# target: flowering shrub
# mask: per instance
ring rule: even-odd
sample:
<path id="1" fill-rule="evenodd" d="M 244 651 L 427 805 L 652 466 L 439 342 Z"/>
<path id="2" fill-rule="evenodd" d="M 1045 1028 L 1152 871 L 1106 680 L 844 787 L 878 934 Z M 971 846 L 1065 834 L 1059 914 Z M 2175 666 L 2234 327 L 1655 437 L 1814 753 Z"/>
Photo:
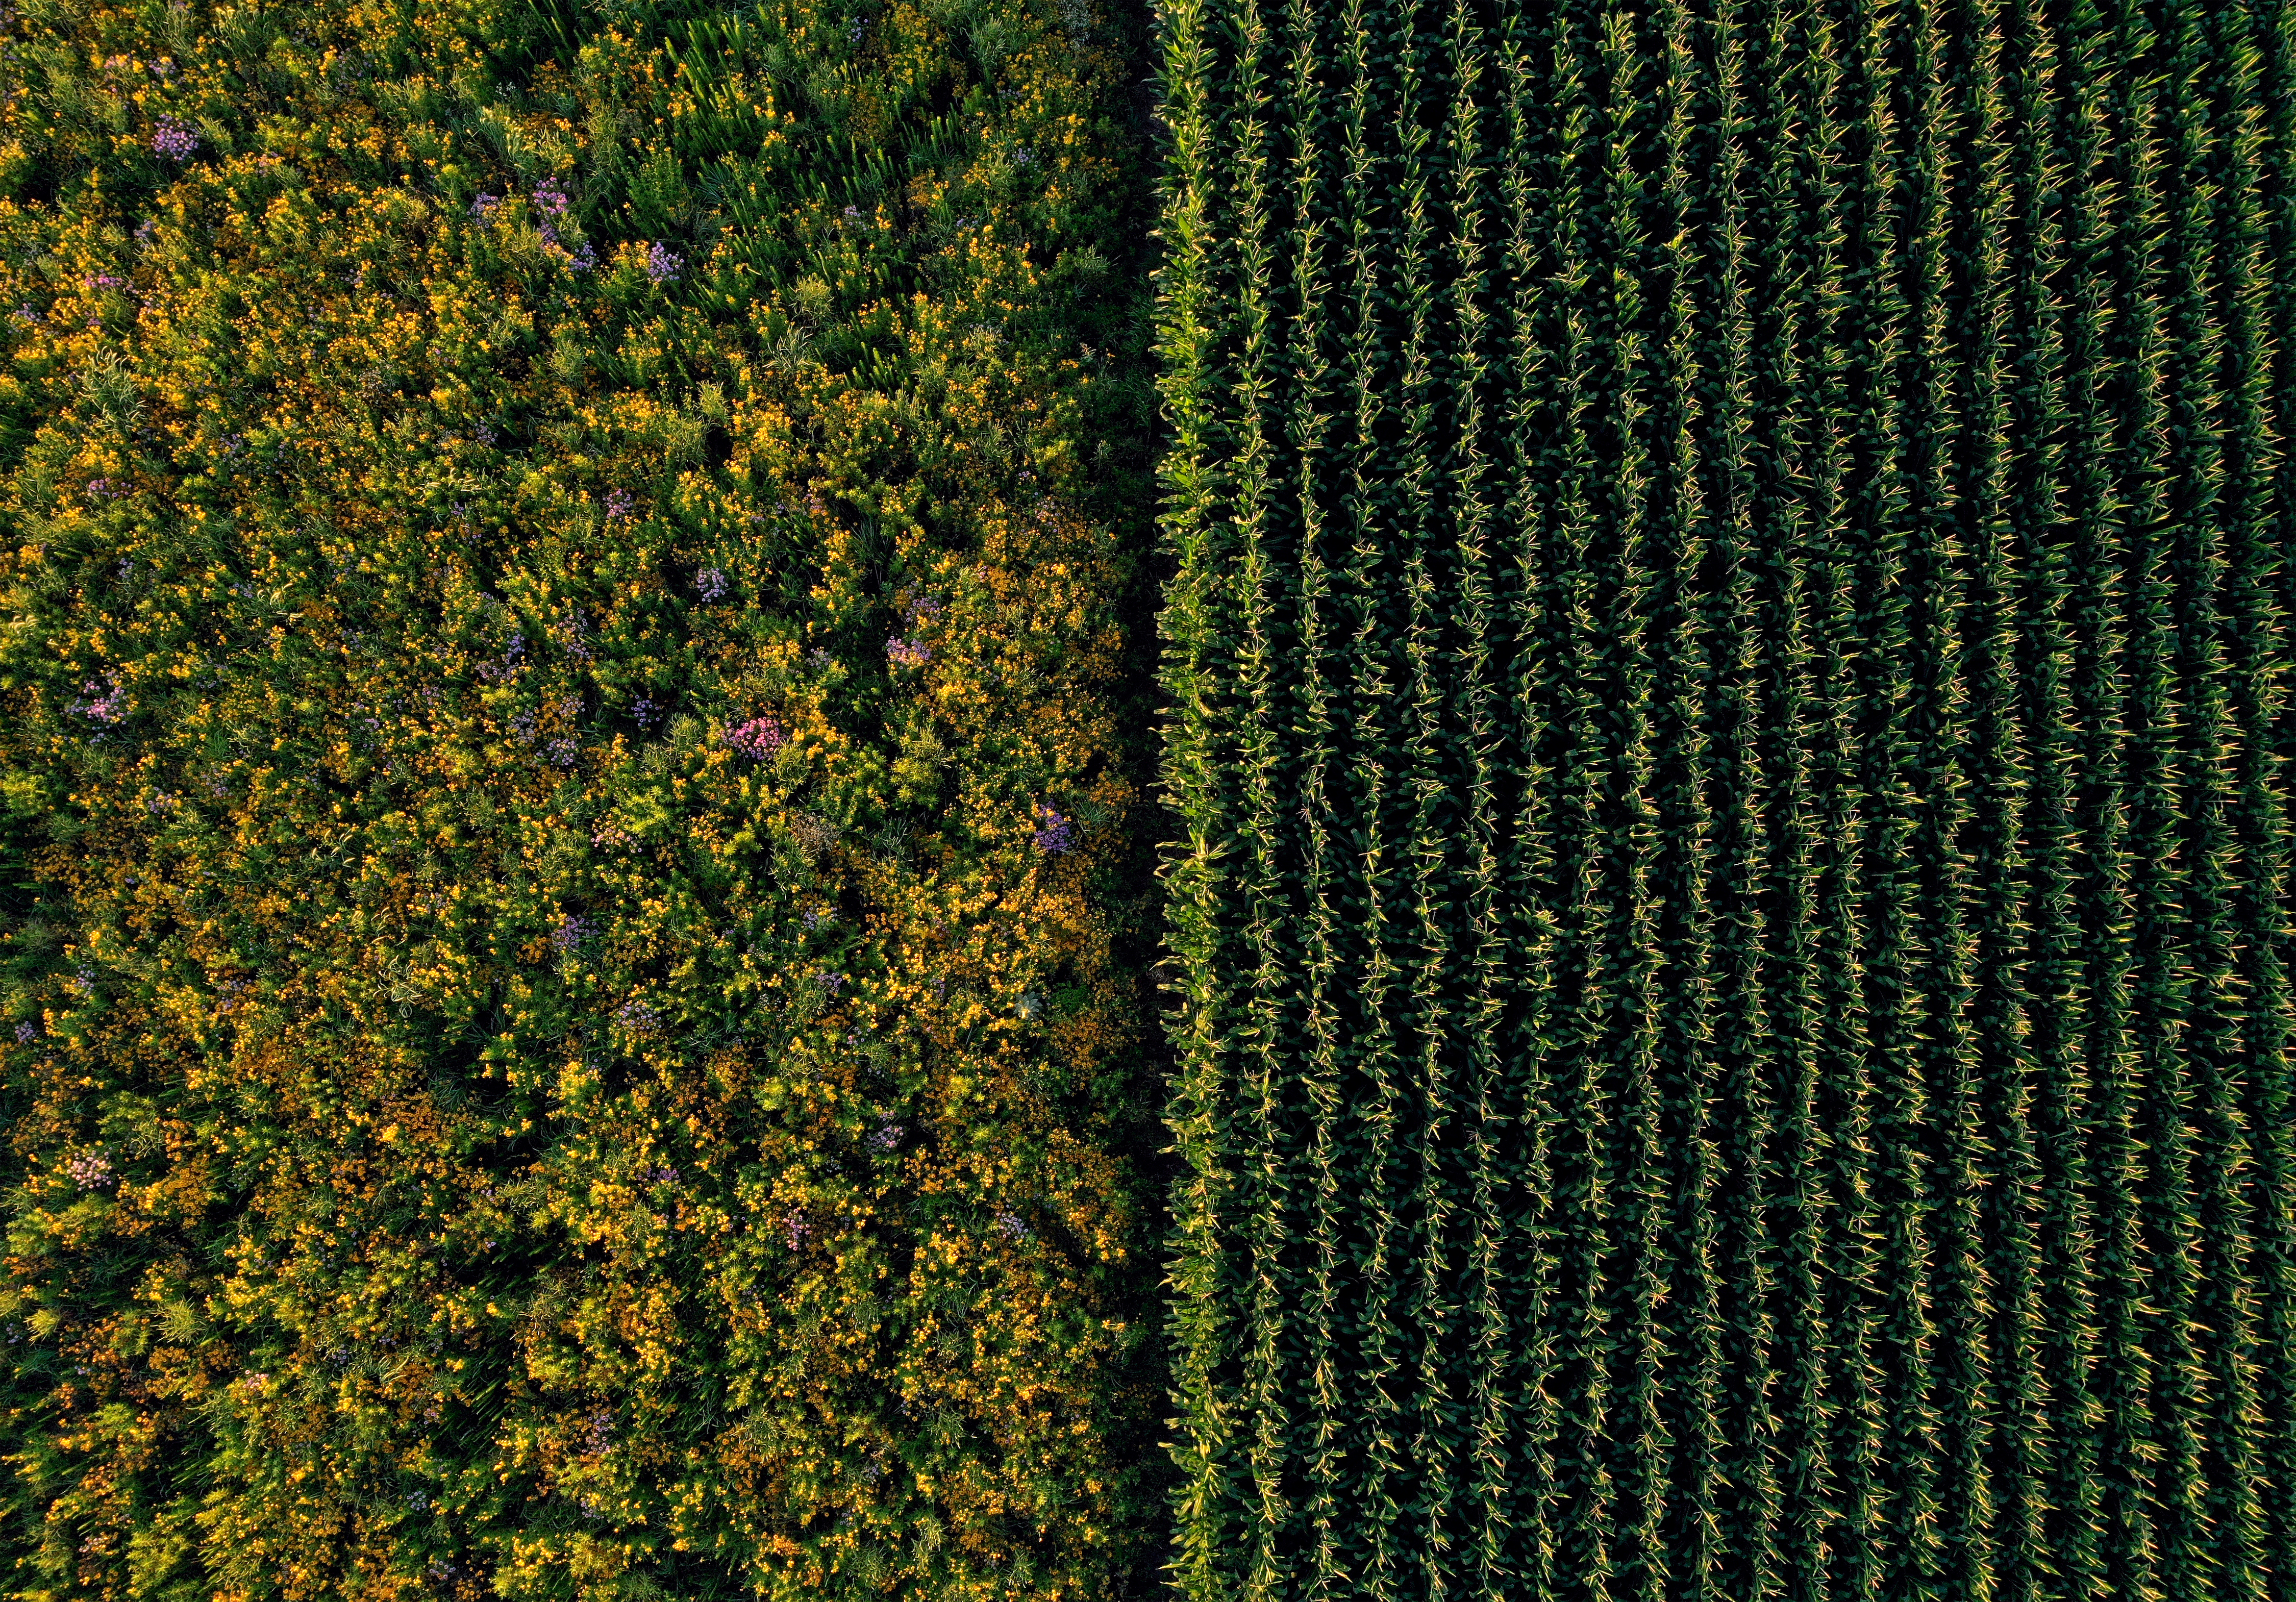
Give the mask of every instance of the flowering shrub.
<path id="1" fill-rule="evenodd" d="M 794 0 L 726 15 L 525 5 L 133 8 L 100 3 L 0 16 L 29 70 L 0 101 L 0 850 L 10 900 L 0 952 L 9 1208 L 0 1319 L 27 1332 L 5 1376 L 7 1597 L 1100 1598 L 1146 1586 L 1154 1418 L 1132 932 L 1118 604 L 1136 563 L 1103 510 L 1119 505 L 1094 419 L 1140 414 L 1118 349 L 1138 319 L 1070 259 L 1127 251 L 1110 210 L 1135 189 L 1119 103 L 1134 78 L 1081 4 L 1003 7 L 993 50 L 898 0 L 854 37 L 848 12 Z M 1032 799 L 1091 798 L 1091 842 L 1048 856 Z M 726 604 L 693 604 L 681 577 L 721 573 Z"/>

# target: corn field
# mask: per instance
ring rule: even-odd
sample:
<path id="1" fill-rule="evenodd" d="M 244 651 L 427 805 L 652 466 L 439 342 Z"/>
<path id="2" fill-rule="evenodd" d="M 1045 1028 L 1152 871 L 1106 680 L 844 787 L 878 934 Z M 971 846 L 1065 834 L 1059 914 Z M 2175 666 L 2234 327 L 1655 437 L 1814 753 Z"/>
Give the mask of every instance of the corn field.
<path id="1" fill-rule="evenodd" d="M 1177 819 L 1163 868 L 1174 979 L 1176 1581 L 1189 1598 L 2296 1598 L 2296 1146 L 2288 1060 L 2291 428 L 2296 368 L 2296 9 L 2277 0 L 1168 0 L 1161 37 L 1167 145 L 1157 329 L 1172 446 L 1164 464 L 1166 786 Z"/>

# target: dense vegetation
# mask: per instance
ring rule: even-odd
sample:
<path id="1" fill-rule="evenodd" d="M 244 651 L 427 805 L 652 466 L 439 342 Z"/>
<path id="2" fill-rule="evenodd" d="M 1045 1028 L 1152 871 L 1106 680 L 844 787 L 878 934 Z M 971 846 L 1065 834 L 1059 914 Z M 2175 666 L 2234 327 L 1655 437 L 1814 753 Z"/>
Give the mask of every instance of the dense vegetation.
<path id="1" fill-rule="evenodd" d="M 1129 285 L 1144 132 L 1129 111 L 1128 22 L 1088 4 L 777 0 L 746 5 L 318 0 L 286 4 L 24 0 L 0 24 L 0 789 L 4 789 L 5 1261 L 0 1262 L 0 1594 L 20 1598 L 1119 1597 L 1144 1559 L 1154 1403 L 1152 1222 L 1141 1200 L 1141 967 L 1126 598 L 1144 468 L 1144 302 Z"/>
<path id="2" fill-rule="evenodd" d="M 1148 319 L 1141 20 L 1098 0 L 18 0 L 0 25 L 0 1598 L 1121 1598 L 1167 1577 L 1197 1602 L 1588 1598 L 2284 1602 L 2296 1596 L 2296 1102 L 2290 1063 L 2292 634 L 2296 620 L 2296 5 L 2264 0 L 1171 0 L 1163 10 L 1163 249 Z M 1165 818 L 1141 793 L 1152 341 L 1163 359 Z M 1161 830 L 1177 1187 L 1156 1218 L 1147 846 Z M 1154 1237 L 1170 1228 L 1166 1359 Z"/>
<path id="3" fill-rule="evenodd" d="M 1168 787 L 1181 818 L 1165 874 L 1180 982 L 1176 1319 L 1182 1587 L 1193 1598 L 2244 1598 L 2296 1595 L 2296 1179 L 2288 1047 L 2291 530 L 2296 497 L 2296 10 L 2276 0 L 1170 0 L 1160 338 L 1174 446 L 1167 464 Z"/>

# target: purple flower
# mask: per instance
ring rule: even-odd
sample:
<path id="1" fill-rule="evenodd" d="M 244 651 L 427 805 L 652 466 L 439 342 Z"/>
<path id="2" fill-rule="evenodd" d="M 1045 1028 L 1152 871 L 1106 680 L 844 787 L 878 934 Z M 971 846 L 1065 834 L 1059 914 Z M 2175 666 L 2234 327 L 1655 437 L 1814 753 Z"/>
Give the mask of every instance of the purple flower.
<path id="1" fill-rule="evenodd" d="M 847 981 L 847 975 L 840 973 L 829 973 L 825 972 L 816 975 L 830 996 L 834 997 L 841 987 Z"/>
<path id="2" fill-rule="evenodd" d="M 1029 1238 L 1032 1232 L 1024 1221 L 1014 1212 L 1008 1211 L 1000 1211 L 996 1216 L 996 1222 L 999 1233 L 1011 1239 L 1020 1240 Z"/>
<path id="3" fill-rule="evenodd" d="M 111 1183 L 113 1176 L 108 1161 L 101 1153 L 87 1153 L 73 1158 L 67 1166 L 67 1171 L 83 1191 L 96 1189 Z"/>
<path id="4" fill-rule="evenodd" d="M 1032 840 L 1037 850 L 1049 854 L 1062 854 L 1073 850 L 1076 841 L 1072 822 L 1049 805 L 1040 805 L 1036 809 L 1039 826 Z"/>
<path id="5" fill-rule="evenodd" d="M 931 660 L 931 653 L 930 648 L 922 644 L 905 641 L 897 636 L 888 639 L 886 649 L 889 660 L 898 665 L 914 666 L 923 664 Z"/>
<path id="6" fill-rule="evenodd" d="M 666 710 L 650 695 L 641 695 L 632 706 L 632 718 L 643 727 L 650 729 L 662 720 Z"/>
<path id="7" fill-rule="evenodd" d="M 617 1010 L 616 1019 L 633 1033 L 641 1034 L 651 1033 L 658 1016 L 655 1009 L 634 999 Z"/>
<path id="8" fill-rule="evenodd" d="M 188 160 L 198 150 L 200 142 L 197 133 L 189 126 L 171 116 L 161 116 L 158 119 L 152 143 L 152 150 L 180 163 Z"/>
<path id="9" fill-rule="evenodd" d="M 727 726 L 725 735 L 726 743 L 739 753 L 760 760 L 771 757 L 784 743 L 786 736 L 777 721 L 769 717 L 758 717 Z"/>
<path id="10" fill-rule="evenodd" d="M 703 603 L 713 604 L 723 598 L 727 592 L 728 585 L 726 577 L 722 570 L 714 567 L 702 570 L 695 576 L 695 590 Z"/>
<path id="11" fill-rule="evenodd" d="M 41 316 L 28 301 L 20 304 L 13 315 L 17 320 L 28 325 L 36 326 L 41 322 Z"/>
<path id="12" fill-rule="evenodd" d="M 587 644 L 587 619 L 580 609 L 576 609 L 562 619 L 554 632 L 558 636 L 566 653 L 570 659 L 580 661 L 590 661 L 593 654 Z M 578 702 L 567 711 L 570 716 L 578 716 L 579 710 Z"/>
<path id="13" fill-rule="evenodd" d="M 861 211 L 857 205 L 849 205 L 844 209 L 844 221 L 849 226 L 858 226 L 863 220 Z"/>
<path id="14" fill-rule="evenodd" d="M 15 1032 L 17 1041 L 20 1044 L 29 1044 L 38 1038 L 39 1031 L 37 1025 L 28 1021 L 18 1023 Z"/>
<path id="15" fill-rule="evenodd" d="M 882 1152 L 894 1150 L 899 1146 L 906 1135 L 905 1127 L 898 1123 L 885 1122 L 871 1134 L 869 1143 L 873 1149 Z"/>
<path id="16" fill-rule="evenodd" d="M 604 513 L 609 522 L 619 521 L 629 517 L 634 511 L 636 503 L 633 496 L 627 489 L 616 489 L 608 492 L 603 504 Z"/>
<path id="17" fill-rule="evenodd" d="M 562 955 L 573 952 L 594 930 L 588 920 L 578 915 L 569 914 L 554 932 L 551 937 L 553 946 Z"/>
<path id="18" fill-rule="evenodd" d="M 651 279 L 658 284 L 676 279 L 684 264 L 683 259 L 671 252 L 662 242 L 653 242 L 649 248 L 646 269 Z"/>
<path id="19" fill-rule="evenodd" d="M 585 239 L 578 251 L 569 253 L 568 261 L 571 268 L 578 273 L 586 272 L 595 267 L 596 261 L 594 251 L 590 242 Z"/>
<path id="20" fill-rule="evenodd" d="M 126 288 L 126 279 L 119 275 L 111 274 L 99 274 L 83 279 L 83 287 L 98 291 L 110 291 Z"/>
<path id="21" fill-rule="evenodd" d="M 554 181 L 545 179 L 535 189 L 532 198 L 535 208 L 546 223 L 554 223 L 563 218 L 569 208 L 569 196 L 556 186 Z"/>
<path id="22" fill-rule="evenodd" d="M 498 437 L 497 431 L 488 422 L 480 421 L 472 429 L 472 435 L 481 445 L 490 447 L 496 443 Z"/>
<path id="23" fill-rule="evenodd" d="M 809 1220 L 803 1209 L 792 1209 L 784 1214 L 781 1222 L 790 1249 L 795 1250 L 812 1235 L 812 1228 Z"/>
<path id="24" fill-rule="evenodd" d="M 500 205 L 500 198 L 490 193 L 481 193 L 474 200 L 469 209 L 469 216 L 483 223 L 490 221 Z"/>
<path id="25" fill-rule="evenodd" d="M 549 758 L 554 764 L 563 768 L 570 768 L 575 766 L 578 753 L 578 743 L 570 738 L 560 738 L 550 743 L 547 748 Z"/>
<path id="26" fill-rule="evenodd" d="M 108 686 L 92 679 L 84 684 L 82 692 L 92 699 L 75 702 L 73 710 L 81 711 L 96 721 L 107 724 L 116 724 L 125 717 L 124 692 L 119 687 L 116 678 L 107 681 Z"/>

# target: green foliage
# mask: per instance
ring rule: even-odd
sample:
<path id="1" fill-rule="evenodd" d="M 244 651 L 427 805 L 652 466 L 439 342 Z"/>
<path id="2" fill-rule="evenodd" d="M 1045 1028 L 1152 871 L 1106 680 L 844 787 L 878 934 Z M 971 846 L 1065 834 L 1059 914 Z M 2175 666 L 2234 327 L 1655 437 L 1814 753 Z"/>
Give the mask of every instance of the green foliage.
<path id="1" fill-rule="evenodd" d="M 1113 1597 L 1147 1558 L 1152 1303 L 1142 1283 L 1140 1025 L 1127 596 L 1141 469 L 1141 407 L 1138 299 L 1111 291 L 1139 155 L 1119 119 L 1126 24 L 1079 5 L 976 17 L 910 4 L 105 5 L 61 0 L 4 13 L 0 285 L 9 359 L 0 379 L 0 969 L 4 969 L 6 1594 L 14 1597 Z"/>
<path id="2" fill-rule="evenodd" d="M 2287 766 L 2296 149 L 2296 24 L 2285 5 L 1723 0 L 1549 4 L 1177 0 L 1161 17 L 1167 149 L 1159 330 L 1173 448 L 1164 467 L 1168 938 L 1174 957 L 1177 1582 L 1190 1598 L 2267 1598 L 2296 1587 L 2296 1133 L 2290 1121 Z"/>

